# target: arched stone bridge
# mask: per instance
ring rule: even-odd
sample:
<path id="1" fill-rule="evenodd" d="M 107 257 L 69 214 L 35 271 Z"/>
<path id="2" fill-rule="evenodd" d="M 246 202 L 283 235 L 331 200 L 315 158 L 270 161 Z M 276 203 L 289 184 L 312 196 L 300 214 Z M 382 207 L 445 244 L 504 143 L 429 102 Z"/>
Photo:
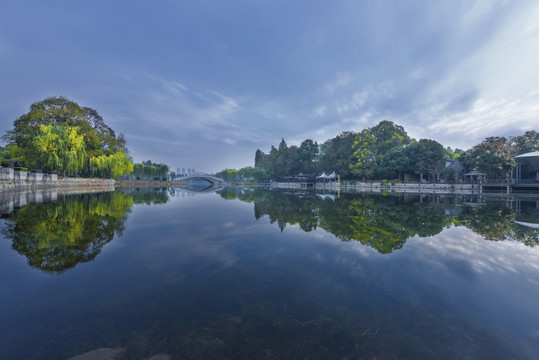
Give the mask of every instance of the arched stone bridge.
<path id="1" fill-rule="evenodd" d="M 175 181 L 182 182 L 188 182 L 192 180 L 201 179 L 207 181 L 213 185 L 219 184 L 224 182 L 222 179 L 218 178 L 208 175 L 191 175 L 183 177 L 180 178 L 176 178 Z"/>

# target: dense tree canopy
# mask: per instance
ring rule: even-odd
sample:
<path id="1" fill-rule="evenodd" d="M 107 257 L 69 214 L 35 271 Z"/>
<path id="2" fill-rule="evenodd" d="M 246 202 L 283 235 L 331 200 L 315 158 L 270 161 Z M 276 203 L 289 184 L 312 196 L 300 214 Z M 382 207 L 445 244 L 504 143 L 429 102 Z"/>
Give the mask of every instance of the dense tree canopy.
<path id="1" fill-rule="evenodd" d="M 506 145 L 510 147 L 511 155 L 518 155 L 530 152 L 539 151 L 539 133 L 533 130 L 524 132 L 526 133 L 519 136 L 511 137 L 506 141 Z"/>
<path id="2" fill-rule="evenodd" d="M 317 171 L 318 151 L 318 144 L 310 139 L 304 140 L 299 147 L 295 146 L 289 146 L 283 137 L 277 149 L 273 145 L 268 155 L 258 149 L 255 154 L 255 168 L 263 169 L 265 173 L 273 177 L 278 176 L 294 175 L 301 173 L 309 173 Z M 260 176 L 265 175 L 260 172 Z"/>
<path id="3" fill-rule="evenodd" d="M 381 176 L 392 179 L 397 178 L 401 179 L 405 173 L 409 172 L 411 167 L 410 160 L 407 153 L 406 148 L 401 146 L 397 146 L 389 150 L 383 158 L 379 169 Z"/>
<path id="4" fill-rule="evenodd" d="M 150 180 L 157 178 L 162 179 L 166 178 L 169 172 L 169 168 L 168 165 L 160 163 L 153 163 L 150 159 L 141 163 L 135 163 L 133 166 L 133 170 L 132 175 L 139 179 L 143 179 Z"/>
<path id="5" fill-rule="evenodd" d="M 268 154 L 257 148 L 255 155 L 255 168 L 263 169 L 269 177 L 290 176 L 306 173 L 330 173 L 334 171 L 344 179 L 414 179 L 455 181 L 462 180 L 462 172 L 475 169 L 487 173 L 491 177 L 504 177 L 504 172 L 513 166 L 511 156 L 539 150 L 539 133 L 533 130 L 528 131 L 523 135 L 506 138 L 489 138 L 480 144 L 467 151 L 446 147 L 434 140 L 428 139 L 415 140 L 409 137 L 403 127 L 385 119 L 373 127 L 358 132 L 348 131 L 326 141 L 320 145 L 310 139 L 305 140 L 298 146 L 289 146 L 283 138 L 277 147 L 272 145 Z M 446 161 L 453 166 L 446 168 Z"/>
<path id="6" fill-rule="evenodd" d="M 268 175 L 264 169 L 260 167 L 254 167 L 249 166 L 241 168 L 237 171 L 237 175 L 243 180 L 250 181 L 264 181 L 269 180 L 269 176 Z"/>
<path id="7" fill-rule="evenodd" d="M 237 170 L 233 169 L 225 169 L 218 174 L 221 178 L 222 179 L 226 181 L 235 181 L 237 176 Z"/>
<path id="8" fill-rule="evenodd" d="M 445 159 L 447 154 L 443 146 L 439 143 L 433 140 L 427 139 L 422 139 L 418 142 L 413 143 L 406 148 L 406 152 L 411 166 L 417 174 L 421 177 L 426 174 L 433 176 L 440 171 Z"/>
<path id="9" fill-rule="evenodd" d="M 334 138 L 328 140 L 321 145 L 321 150 L 319 164 L 319 171 L 330 173 L 334 171 L 339 174 L 344 178 L 353 178 L 354 176 L 350 169 L 350 165 L 353 161 L 353 153 L 352 149 L 357 133 L 348 131 L 347 132 L 343 132 Z"/>
<path id="10" fill-rule="evenodd" d="M 350 164 L 350 168 L 353 174 L 364 178 L 375 177 L 379 174 L 379 169 L 382 164 L 382 160 L 389 151 L 396 147 L 402 147 L 407 145 L 412 141 L 402 126 L 397 125 L 390 121 L 384 120 L 377 125 L 361 132 L 356 137 L 353 146 L 353 153 L 354 161 Z"/>
<path id="11" fill-rule="evenodd" d="M 505 138 L 493 137 L 485 139 L 482 143 L 475 146 L 471 149 L 467 151 L 463 158 L 463 163 L 467 166 L 467 170 L 476 170 L 486 174 L 490 178 L 504 178 L 506 171 L 510 170 L 515 166 L 515 162 L 511 155 L 511 148 L 507 145 L 507 141 Z"/>
<path id="12" fill-rule="evenodd" d="M 375 140 L 375 152 L 378 158 L 382 157 L 393 148 L 397 146 L 406 146 L 412 141 L 402 126 L 395 124 L 390 121 L 384 120 L 377 125 L 369 129 L 370 133 Z"/>
<path id="13" fill-rule="evenodd" d="M 376 146 L 376 140 L 368 129 L 366 129 L 356 136 L 353 146 L 353 150 L 354 162 L 349 166 L 353 174 L 366 179 L 375 175 L 378 171 L 378 166 Z"/>
<path id="14" fill-rule="evenodd" d="M 115 177 L 131 172 L 133 168 L 123 135 L 118 135 L 106 124 L 101 116 L 93 109 L 80 106 L 76 103 L 63 97 L 51 97 L 32 104 L 28 113 L 24 114 L 14 121 L 12 130 L 6 132 L 3 138 L 8 144 L 6 148 L 10 149 L 9 158 L 21 162 L 29 167 L 35 167 L 47 170 L 55 170 L 65 175 Z"/>

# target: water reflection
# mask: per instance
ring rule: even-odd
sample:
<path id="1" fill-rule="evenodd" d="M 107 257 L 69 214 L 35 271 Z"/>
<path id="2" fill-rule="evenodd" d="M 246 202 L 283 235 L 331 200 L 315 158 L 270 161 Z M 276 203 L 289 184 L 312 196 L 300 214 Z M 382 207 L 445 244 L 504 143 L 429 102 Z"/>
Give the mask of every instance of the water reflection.
<path id="1" fill-rule="evenodd" d="M 378 195 L 366 193 L 360 194 L 319 194 L 312 192 L 268 191 L 264 189 L 224 189 L 219 193 L 223 199 L 237 199 L 254 203 L 254 210 L 256 219 L 266 216 L 283 231 L 287 225 L 297 225 L 306 233 L 320 227 L 343 241 L 358 241 L 375 249 L 381 253 L 390 253 L 403 247 L 408 239 L 415 236 L 425 237 L 434 236 L 452 225 L 466 227 L 490 240 L 519 240 L 530 246 L 539 245 L 539 230 L 531 226 L 523 226 L 518 220 L 526 220 L 528 224 L 539 223 L 539 203 L 533 199 L 507 198 L 503 199 L 484 195 L 468 195 L 454 196 L 435 194 L 431 195 L 393 194 Z"/>
<path id="2" fill-rule="evenodd" d="M 83 194 L 60 196 L 50 196 L 33 193 L 17 194 L 13 199 L 4 202 L 4 208 L 11 211 L 2 215 L 7 218 L 1 233 L 12 241 L 12 248 L 28 259 L 28 264 L 47 273 L 62 273 L 81 263 L 92 261 L 101 251 L 104 245 L 110 242 L 116 236 L 122 236 L 127 218 L 133 204 L 166 204 L 169 200 L 169 191 L 165 188 L 157 189 L 132 189 L 121 191 L 91 194 Z"/>
<path id="3" fill-rule="evenodd" d="M 132 198 L 134 204 L 157 205 L 166 204 L 169 200 L 169 195 L 174 196 L 176 191 L 172 188 L 132 188 L 128 189 L 122 189 L 121 193 Z"/>
<path id="4" fill-rule="evenodd" d="M 149 359 L 164 352 L 174 359 L 329 359 L 431 359 L 435 358 L 536 359 L 539 352 L 536 301 L 539 296 L 539 252 L 514 241 L 488 241 L 476 233 L 488 231 L 491 240 L 508 240 L 520 226 L 512 220 L 534 222 L 538 213 L 535 201 L 478 197 L 350 194 L 276 193 L 259 189 L 223 189 L 219 195 L 196 195 L 188 190 L 159 189 L 154 190 L 128 190 L 92 196 L 69 196 L 42 206 L 24 206 L 5 221 L 10 226 L 30 224 L 36 232 L 46 228 L 23 214 L 37 208 L 48 215 L 55 229 L 63 214 L 83 223 L 88 233 L 113 221 L 123 224 L 114 232 L 111 246 L 102 247 L 99 261 L 75 268 L 62 276 L 43 276 L 19 261 L 21 256 L 8 248 L 16 240 L 1 241 L 0 262 L 0 355 L 10 359 L 65 359 L 102 347 L 123 348 L 123 359 Z M 51 243 L 70 257 L 71 242 L 56 238 Z M 29 229 L 25 242 L 35 250 L 42 245 Z M 80 209 L 102 222 L 86 220 Z M 84 242 L 84 238 L 76 237 L 75 244 Z M 55 248 L 45 241 L 44 248 Z M 91 253 L 92 242 L 85 247 Z"/>
<path id="5" fill-rule="evenodd" d="M 102 247 L 113 239 L 115 235 L 121 236 L 126 218 L 133 202 L 132 198 L 124 194 L 115 192 L 109 193 L 77 195 L 65 197 L 62 201 L 50 202 L 35 206 L 25 206 L 8 219 L 2 230 L 3 234 L 12 241 L 12 248 L 28 259 L 29 265 L 50 273 L 61 273 L 74 267 L 79 263 L 91 261 L 101 252 Z"/>

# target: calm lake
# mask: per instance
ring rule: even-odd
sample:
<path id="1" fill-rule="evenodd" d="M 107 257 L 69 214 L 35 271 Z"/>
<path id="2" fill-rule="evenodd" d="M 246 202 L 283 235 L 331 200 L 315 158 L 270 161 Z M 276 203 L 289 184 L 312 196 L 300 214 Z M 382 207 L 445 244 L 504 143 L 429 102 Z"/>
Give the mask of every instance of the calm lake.
<path id="1" fill-rule="evenodd" d="M 259 189 L 224 188 L 216 192 L 198 193 L 181 189 L 127 190 L 96 194 L 61 196 L 43 195 L 22 201 L 5 211 L 0 223 L 0 359 L 65 359 L 99 348 L 125 348 L 120 359 L 147 359 L 157 354 L 167 354 L 173 359 L 539 359 L 539 197 L 492 195 L 333 194 L 297 193 Z"/>

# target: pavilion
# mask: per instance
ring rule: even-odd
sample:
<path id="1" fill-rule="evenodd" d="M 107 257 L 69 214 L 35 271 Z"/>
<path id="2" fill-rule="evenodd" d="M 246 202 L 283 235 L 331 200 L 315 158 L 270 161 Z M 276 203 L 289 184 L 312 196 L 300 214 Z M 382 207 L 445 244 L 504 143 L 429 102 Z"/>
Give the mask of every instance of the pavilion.
<path id="1" fill-rule="evenodd" d="M 519 183 L 523 181 L 528 182 L 539 181 L 539 151 L 534 151 L 536 152 L 531 152 L 519 155 L 514 157 L 516 161 L 516 182 Z M 528 172 L 533 169 L 529 169 L 530 166 L 534 168 L 536 173 L 535 174 L 535 178 L 523 179 L 522 176 L 522 169 L 523 165 L 528 165 Z"/>
<path id="2" fill-rule="evenodd" d="M 470 177 L 469 183 L 474 182 L 473 180 L 474 176 L 477 178 L 477 182 L 479 182 L 487 175 L 484 173 L 482 173 L 475 170 L 472 171 L 468 173 L 462 175 L 465 177 L 469 177 L 468 176 Z"/>

